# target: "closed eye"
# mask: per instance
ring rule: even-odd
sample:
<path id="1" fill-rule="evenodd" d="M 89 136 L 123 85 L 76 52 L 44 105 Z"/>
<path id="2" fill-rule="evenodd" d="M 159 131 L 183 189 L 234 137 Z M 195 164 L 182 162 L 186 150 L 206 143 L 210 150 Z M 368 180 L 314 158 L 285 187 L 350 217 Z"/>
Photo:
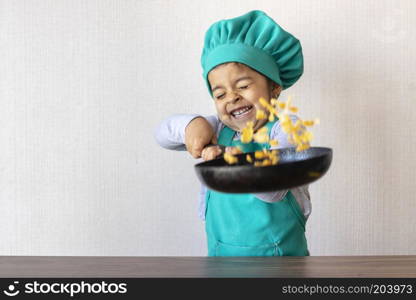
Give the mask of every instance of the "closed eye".
<path id="1" fill-rule="evenodd" d="M 220 94 L 222 95 L 216 96 L 216 99 L 222 99 L 223 98 L 225 94 Z"/>
<path id="2" fill-rule="evenodd" d="M 248 87 L 248 85 L 243 86 L 239 87 L 239 89 L 247 89 Z"/>

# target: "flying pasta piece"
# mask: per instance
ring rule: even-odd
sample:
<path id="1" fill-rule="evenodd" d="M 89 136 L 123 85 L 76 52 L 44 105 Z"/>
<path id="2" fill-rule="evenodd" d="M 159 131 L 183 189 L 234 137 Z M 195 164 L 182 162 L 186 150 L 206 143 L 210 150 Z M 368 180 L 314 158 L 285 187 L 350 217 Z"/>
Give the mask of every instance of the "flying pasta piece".
<path id="1" fill-rule="evenodd" d="M 296 107 L 291 105 L 292 100 L 290 96 L 286 102 L 272 98 L 270 102 L 263 98 L 259 98 L 259 102 L 267 111 L 259 110 L 256 111 L 256 120 L 268 119 L 269 122 L 273 122 L 277 116 L 282 130 L 287 135 L 289 143 L 293 144 L 298 152 L 308 149 L 313 138 L 312 132 L 308 131 L 305 127 L 311 127 L 319 123 L 319 119 L 307 120 L 298 119 L 295 123 L 292 122 L 289 113 L 296 113 L 300 110 Z M 268 148 L 278 146 L 278 140 L 270 139 L 267 127 L 265 126 L 254 132 L 254 122 L 247 122 L 246 127 L 242 130 L 240 139 L 242 143 L 249 143 L 253 141 L 262 144 L 268 144 Z M 277 150 L 262 149 L 254 152 L 254 158 L 247 153 L 245 160 L 256 167 L 261 167 L 275 165 L 279 162 L 279 158 Z M 228 153 L 224 153 L 224 160 L 230 164 L 235 164 L 239 161 L 237 157 Z"/>
<path id="2" fill-rule="evenodd" d="M 224 154 L 224 160 L 229 164 L 236 164 L 238 162 L 238 158 L 235 156 L 227 152 L 225 153 Z"/>

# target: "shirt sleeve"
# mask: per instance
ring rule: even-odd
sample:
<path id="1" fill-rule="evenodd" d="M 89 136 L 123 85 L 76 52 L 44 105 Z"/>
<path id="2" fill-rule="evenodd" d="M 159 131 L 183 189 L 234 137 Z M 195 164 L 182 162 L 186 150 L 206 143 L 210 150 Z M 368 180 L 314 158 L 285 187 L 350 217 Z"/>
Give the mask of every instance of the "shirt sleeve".
<path id="1" fill-rule="evenodd" d="M 294 147 L 295 146 L 288 141 L 288 135 L 282 130 L 281 126 L 280 121 L 277 121 L 271 129 L 270 138 L 278 141 L 278 145 L 270 148 L 273 149 L 278 149 L 290 147 Z M 253 194 L 258 198 L 266 202 L 276 202 L 282 200 L 287 194 L 288 190 L 281 190 L 279 191 L 269 192 L 263 193 L 259 193 Z M 294 124 L 299 118 L 294 115 L 289 116 Z"/>
<path id="2" fill-rule="evenodd" d="M 162 121 L 156 128 L 154 132 L 154 137 L 157 143 L 162 147 L 171 150 L 186 150 L 185 143 L 185 130 L 187 126 L 191 121 L 197 117 L 202 117 L 201 115 L 195 114 L 176 114 Z M 202 183 L 201 188 L 199 196 L 199 204 L 198 206 L 199 216 L 203 221 L 205 218 L 205 207 L 206 209 L 205 197 L 207 189 Z M 215 114 L 211 116 L 203 116 L 210 124 L 218 136 L 223 126 L 222 122 L 218 118 Z"/>
<path id="3" fill-rule="evenodd" d="M 156 128 L 154 132 L 154 137 L 157 143 L 162 147 L 171 150 L 177 150 L 182 151 L 186 150 L 185 143 L 185 130 L 188 124 L 194 119 L 203 116 L 196 114 L 176 114 L 162 121 Z M 214 116 L 206 116 L 205 119 L 210 123 L 214 130 L 216 133 L 219 126 L 219 122 L 218 117 Z"/>

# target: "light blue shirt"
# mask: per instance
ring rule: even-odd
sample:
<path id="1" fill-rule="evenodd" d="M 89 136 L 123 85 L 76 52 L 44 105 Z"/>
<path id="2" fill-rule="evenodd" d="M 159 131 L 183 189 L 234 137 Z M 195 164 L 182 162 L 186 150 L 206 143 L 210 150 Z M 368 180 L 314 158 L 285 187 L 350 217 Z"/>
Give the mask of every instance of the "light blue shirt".
<path id="1" fill-rule="evenodd" d="M 202 116 L 195 114 L 176 114 L 162 121 L 157 127 L 154 133 L 154 136 L 157 142 L 161 147 L 172 150 L 186 151 L 185 142 L 185 128 L 194 118 Z M 303 186 L 290 189 L 299 204 L 306 219 L 308 218 L 311 212 L 311 202 L 307 184 Z M 289 143 L 287 134 L 281 129 L 280 123 L 278 120 L 271 129 L 270 138 L 278 141 L 278 146 L 270 148 L 275 149 L 290 147 L 294 147 Z M 267 202 L 274 202 L 279 201 L 284 198 L 288 190 L 282 190 L 280 191 L 254 194 L 256 197 Z M 199 199 L 198 214 L 201 219 L 205 220 L 205 197 L 207 188 L 202 183 L 199 195 Z M 203 116 L 211 125 L 218 136 L 224 125 L 215 114 L 211 116 Z M 299 119 L 295 115 L 291 115 L 292 123 Z M 240 139 L 240 133 L 237 133 L 235 138 Z"/>

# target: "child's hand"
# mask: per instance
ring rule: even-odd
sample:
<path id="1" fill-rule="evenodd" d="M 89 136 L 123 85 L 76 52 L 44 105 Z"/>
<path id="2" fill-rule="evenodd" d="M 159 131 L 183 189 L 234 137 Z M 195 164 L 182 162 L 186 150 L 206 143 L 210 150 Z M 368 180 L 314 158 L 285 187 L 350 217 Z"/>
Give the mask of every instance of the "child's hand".
<path id="1" fill-rule="evenodd" d="M 225 150 L 225 152 L 229 153 L 233 155 L 242 154 L 243 152 L 237 147 L 226 147 Z"/>
<path id="2" fill-rule="evenodd" d="M 220 146 L 212 145 L 204 148 L 201 154 L 201 156 L 205 162 L 206 161 L 211 160 L 216 158 L 223 153 L 223 150 Z M 235 155 L 243 153 L 238 147 L 225 147 L 225 152 Z"/>
<path id="3" fill-rule="evenodd" d="M 218 156 L 222 154 L 223 151 L 222 151 L 221 147 L 213 145 L 205 147 L 202 151 L 201 156 L 202 157 L 204 161 L 206 161 L 214 159 Z"/>
<path id="4" fill-rule="evenodd" d="M 190 122 L 187 126 L 185 130 L 185 143 L 187 151 L 195 158 L 200 158 L 203 150 L 207 144 L 217 144 L 217 139 L 214 130 L 210 124 L 205 118 L 201 117 L 197 117 Z"/>

